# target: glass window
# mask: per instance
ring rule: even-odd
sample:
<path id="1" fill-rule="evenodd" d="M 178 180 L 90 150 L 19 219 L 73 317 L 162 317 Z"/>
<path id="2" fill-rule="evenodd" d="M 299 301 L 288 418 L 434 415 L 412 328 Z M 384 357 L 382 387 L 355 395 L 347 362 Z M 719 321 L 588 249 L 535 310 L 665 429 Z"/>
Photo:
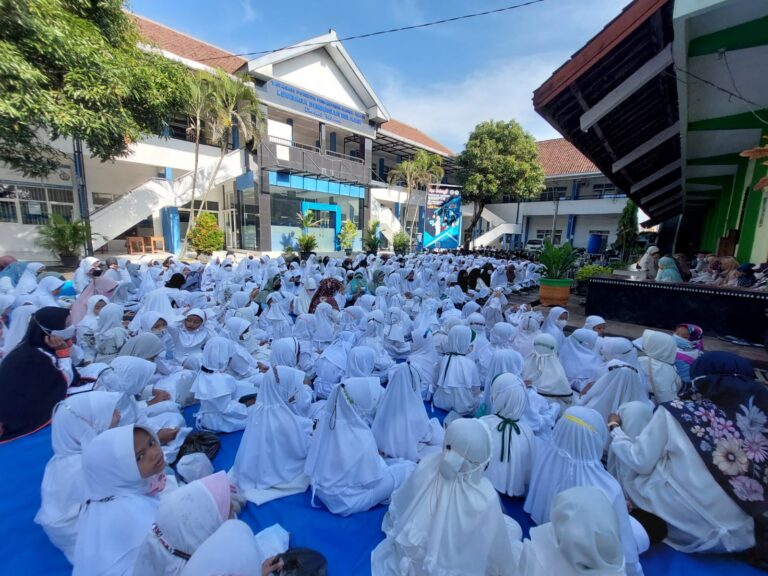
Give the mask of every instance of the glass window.
<path id="1" fill-rule="evenodd" d="M 537 229 L 536 232 L 536 238 L 540 240 L 551 239 L 552 235 L 552 229 Z M 555 230 L 554 244 L 560 244 L 562 237 L 562 230 Z"/>
<path id="2" fill-rule="evenodd" d="M 49 201 L 54 202 L 65 203 L 70 204 L 74 204 L 74 195 L 72 189 L 48 188 Z"/>
<path id="3" fill-rule="evenodd" d="M 3 201 L 0 204 L 0 222 L 17 222 L 17 215 L 15 202 Z"/>
<path id="4" fill-rule="evenodd" d="M 72 222 L 73 216 L 73 205 L 61 204 L 51 204 L 50 206 L 52 214 L 59 214 L 67 220 Z"/>
<path id="5" fill-rule="evenodd" d="M 25 224 L 39 225 L 47 223 L 48 219 L 48 208 L 46 202 L 28 201 L 21 201 L 20 204 L 21 207 L 22 223 Z"/>
<path id="6" fill-rule="evenodd" d="M 17 197 L 23 200 L 35 200 L 45 202 L 46 198 L 45 188 L 41 187 L 31 186 L 16 186 L 17 193 Z"/>

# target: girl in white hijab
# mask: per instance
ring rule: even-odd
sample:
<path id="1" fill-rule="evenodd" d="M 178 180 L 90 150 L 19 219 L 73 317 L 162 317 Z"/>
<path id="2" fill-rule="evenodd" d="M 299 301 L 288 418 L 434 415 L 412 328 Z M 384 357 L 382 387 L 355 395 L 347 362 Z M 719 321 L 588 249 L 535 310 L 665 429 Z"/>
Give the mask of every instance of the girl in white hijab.
<path id="1" fill-rule="evenodd" d="M 680 378 L 674 365 L 677 352 L 675 340 L 671 335 L 651 330 L 645 330 L 642 337 L 634 342 L 646 355 L 638 359 L 639 364 L 646 381 L 653 401 L 657 404 L 672 401 L 677 395 L 682 384 Z"/>
<path id="2" fill-rule="evenodd" d="M 372 428 L 379 450 L 388 457 L 401 458 L 417 462 L 429 453 L 441 449 L 444 434 L 443 429 L 437 419 L 428 417 L 421 394 L 422 387 L 418 372 L 407 362 L 395 366 L 390 372 L 388 384 L 376 413 Z"/>
<path id="3" fill-rule="evenodd" d="M 98 327 L 98 318 L 101 311 L 110 301 L 107 297 L 100 295 L 95 295 L 88 298 L 86 308 L 86 315 L 77 325 L 76 333 L 77 337 L 77 343 L 83 351 L 85 362 L 93 362 L 96 355 L 96 349 L 95 334 Z"/>
<path id="4" fill-rule="evenodd" d="M 579 405 L 585 406 L 596 410 L 607 420 L 609 415 L 616 412 L 620 406 L 628 402 L 637 401 L 642 401 L 651 405 L 648 390 L 639 377 L 638 370 L 632 366 L 617 360 L 612 360 L 607 365 L 607 372 L 582 394 L 578 401 Z"/>
<path id="5" fill-rule="evenodd" d="M 386 286 L 378 286 L 375 290 L 375 298 L 374 309 L 378 310 L 385 314 L 388 310 L 387 295 L 388 290 Z"/>
<path id="6" fill-rule="evenodd" d="M 406 340 L 405 336 L 409 331 L 411 322 L 399 307 L 390 307 L 385 315 L 384 346 L 391 358 L 404 358 L 410 353 L 410 345 Z"/>
<path id="7" fill-rule="evenodd" d="M 385 318 L 384 313 L 379 310 L 375 310 L 368 314 L 366 330 L 362 337 L 359 340 L 357 344 L 361 346 L 366 346 L 374 350 L 376 358 L 374 372 L 377 375 L 384 375 L 395 363 L 387 351 L 384 345 L 385 323 Z"/>
<path id="8" fill-rule="evenodd" d="M 446 432 L 442 452 L 429 455 L 421 461 L 416 470 L 402 487 L 393 494 L 391 503 L 381 526 L 387 537 L 371 553 L 372 576 L 422 575 L 441 576 L 449 575 L 479 576 L 507 574 L 514 560 L 510 532 L 519 540 L 523 531 L 514 521 L 504 516 L 497 493 L 483 474 L 493 455 L 492 442 L 489 430 L 482 422 L 472 419 L 458 419 L 451 423 Z"/>
<path id="9" fill-rule="evenodd" d="M 534 342 L 537 336 L 541 335 L 541 325 L 536 314 L 532 313 L 525 313 L 520 319 L 517 331 L 514 337 L 512 346 L 525 358 L 532 354 L 534 347 Z"/>
<path id="10" fill-rule="evenodd" d="M 55 406 L 51 426 L 51 438 L 54 455 L 47 464 L 41 487 L 41 506 L 34 521 L 41 525 L 53 544 L 63 552 L 69 562 L 73 562 L 77 530 L 76 526 L 84 496 L 84 480 L 82 474 L 82 451 L 86 445 L 102 432 L 117 425 L 120 417 L 116 410 L 119 394 L 112 392 L 93 391 L 72 396 Z"/>
<path id="11" fill-rule="evenodd" d="M 192 387 L 192 391 L 196 399 L 200 400 L 200 409 L 195 415 L 197 427 L 203 429 L 219 432 L 232 432 L 243 430 L 246 426 L 248 415 L 248 408 L 238 401 L 245 391 L 232 376 L 226 373 L 232 356 L 232 342 L 222 337 L 214 337 L 206 344 L 202 354 L 202 366 Z"/>
<path id="12" fill-rule="evenodd" d="M 365 346 L 358 346 L 351 349 L 347 358 L 347 368 L 345 377 L 341 381 L 347 391 L 351 394 L 357 393 L 358 399 L 352 407 L 370 427 L 374 420 L 379 403 L 384 393 L 379 377 L 372 375 L 375 365 L 375 351 Z"/>
<path id="13" fill-rule="evenodd" d="M 621 405 L 616 412 L 619 416 L 621 420 L 621 427 L 622 431 L 627 437 L 633 441 L 640 435 L 653 417 L 653 404 L 647 401 L 633 401 Z M 636 475 L 633 471 L 631 467 L 625 465 L 622 461 L 617 458 L 615 453 L 609 445 L 607 461 L 607 468 L 611 475 L 615 477 L 623 487 L 633 481 Z"/>
<path id="14" fill-rule="evenodd" d="M 493 440 L 493 453 L 486 475 L 498 492 L 514 497 L 525 495 L 529 484 L 535 451 L 534 433 L 522 418 L 528 406 L 528 398 L 525 388 L 519 385 L 519 379 L 511 374 L 500 374 L 494 381 L 491 387 L 491 400 L 494 407 L 494 414 L 482 417 L 481 421 L 489 427 Z"/>
<path id="15" fill-rule="evenodd" d="M 28 263 L 24 272 L 19 279 L 16 285 L 16 294 L 30 294 L 34 292 L 38 285 L 38 277 L 46 267 L 42 263 L 36 262 Z"/>
<path id="16" fill-rule="evenodd" d="M 623 554 L 618 520 L 609 500 L 598 488 L 581 486 L 566 490 L 552 498 L 551 521 L 530 530 L 530 539 L 516 546 L 516 552 L 519 556 L 512 573 L 518 576 L 626 576 L 624 553 Z"/>
<path id="17" fill-rule="evenodd" d="M 317 350 L 321 352 L 334 341 L 338 330 L 337 321 L 337 315 L 331 305 L 326 302 L 322 302 L 317 305 L 314 313 L 316 325 L 313 339 Z"/>
<path id="18" fill-rule="evenodd" d="M 315 279 L 310 277 L 305 280 L 303 285 L 299 290 L 297 296 L 291 301 L 291 307 L 294 315 L 298 316 L 302 314 L 308 314 L 311 301 L 317 288 L 317 283 Z"/>
<path id="19" fill-rule="evenodd" d="M 434 405 L 446 411 L 454 411 L 462 415 L 473 414 L 478 404 L 481 383 L 476 364 L 466 356 L 470 353 L 472 337 L 472 330 L 466 326 L 454 326 L 448 334 L 447 353 L 440 365 L 438 379 L 433 396 Z"/>
<path id="20" fill-rule="evenodd" d="M 555 307 L 550 310 L 546 320 L 542 328 L 542 332 L 549 334 L 554 337 L 557 344 L 558 350 L 562 350 L 565 340 L 565 335 L 563 331 L 567 325 L 569 316 L 568 312 L 565 308 L 559 307 Z"/>
<path id="21" fill-rule="evenodd" d="M 424 332 L 429 329 L 435 331 L 439 328 L 440 324 L 438 317 L 437 318 L 438 301 L 434 299 L 427 299 L 424 303 L 415 319 L 413 323 L 415 330 Z"/>
<path id="22" fill-rule="evenodd" d="M 97 327 L 95 331 L 95 354 L 94 361 L 108 363 L 115 358 L 129 337 L 128 331 L 123 324 L 123 307 L 116 304 L 108 304 L 102 308 L 98 318 Z"/>
<path id="23" fill-rule="evenodd" d="M 354 407 L 358 403 L 362 406 L 368 403 L 368 398 L 352 395 L 358 388 L 350 389 L 343 382 L 334 388 L 324 408 L 310 447 L 304 471 L 310 477 L 312 486 L 312 502 L 318 497 L 332 513 L 344 516 L 367 510 L 389 498 L 394 490 L 406 480 L 415 466 L 412 462 L 398 461 L 388 465 L 379 454 L 376 441 L 369 427 Z"/>
<path id="24" fill-rule="evenodd" d="M 30 319 L 32 315 L 38 308 L 31 304 L 17 306 L 13 311 L 10 323 L 7 330 L 4 334 L 2 352 L 1 357 L 7 356 L 9 352 L 13 350 L 23 338 L 27 331 Z"/>
<path id="25" fill-rule="evenodd" d="M 250 527 L 242 521 L 233 519 L 225 522 L 204 542 L 192 556 L 182 571 L 180 576 L 208 576 L 217 575 L 262 576 L 281 572 L 283 564 L 276 556 L 288 550 L 289 534 L 277 524 L 254 535 Z"/>
<path id="26" fill-rule="evenodd" d="M 550 511 L 554 497 L 562 491 L 575 486 L 593 486 L 600 489 L 610 500 L 618 519 L 623 550 L 628 574 L 635 575 L 643 573 L 638 557 L 639 553 L 638 541 L 648 546 L 648 536 L 637 521 L 631 521 L 621 486 L 603 467 L 601 460 L 607 442 L 608 432 L 604 418 L 594 410 L 576 405 L 566 410 L 563 416 L 556 425 L 550 443 L 540 446 L 535 461 L 529 492 L 523 508 L 538 525 L 550 521 Z"/>
<path id="27" fill-rule="evenodd" d="M 507 298 L 499 291 L 494 291 L 483 307 L 482 313 L 486 320 L 487 326 L 492 326 L 499 322 L 504 322 L 504 309 L 507 304 Z"/>
<path id="28" fill-rule="evenodd" d="M 299 368 L 312 379 L 315 375 L 315 363 L 318 357 L 313 344 L 313 337 L 316 327 L 316 320 L 314 315 L 306 313 L 301 315 L 297 318 L 293 328 L 293 337 L 298 340 L 300 348 L 300 353 Z"/>
<path id="29" fill-rule="evenodd" d="M 230 486 L 225 472 L 221 471 L 185 485 L 164 496 L 160 502 L 154 523 L 145 538 L 138 552 L 133 574 L 137 576 L 179 576 L 193 553 L 232 515 Z"/>
<path id="30" fill-rule="evenodd" d="M 266 330 L 271 334 L 273 339 L 277 339 L 291 336 L 292 330 L 292 322 L 282 303 L 283 301 L 279 293 L 273 292 L 267 298 L 267 309 L 264 314 L 267 324 Z"/>
<path id="31" fill-rule="evenodd" d="M 77 528 L 78 532 L 75 548 L 73 576 L 131 576 L 139 550 L 147 533 L 151 530 L 159 503 L 158 493 L 165 487 L 164 460 L 157 438 L 151 431 L 143 427 L 130 425 L 107 430 L 92 440 L 84 450 L 82 460 L 82 470 L 85 481 L 84 502 Z"/>
<path id="32" fill-rule="evenodd" d="M 187 427 L 183 416 L 179 411 L 177 404 L 170 400 L 170 394 L 151 387 L 150 380 L 155 371 L 155 364 L 141 358 L 130 356 L 119 356 L 110 363 L 109 370 L 105 370 L 98 378 L 97 386 L 106 390 L 121 393 L 117 408 L 120 413 L 120 425 L 137 423 L 145 424 L 154 430 L 163 445 L 163 450 L 169 461 L 173 461 L 186 436 L 191 432 L 191 428 Z"/>
<path id="33" fill-rule="evenodd" d="M 521 376 L 523 367 L 523 358 L 514 350 L 510 348 L 502 348 L 495 351 L 487 364 L 487 367 L 483 381 L 483 404 L 488 411 L 492 410 L 491 391 L 491 385 L 495 378 L 504 373 L 510 373 Z"/>
<path id="34" fill-rule="evenodd" d="M 420 330 L 415 330 L 411 333 L 412 345 L 411 353 L 408 358 L 408 362 L 419 375 L 421 387 L 420 393 L 423 400 L 429 399 L 431 395 L 431 391 L 435 386 L 440 359 L 435 349 L 434 342 L 431 330 L 422 331 Z"/>
<path id="35" fill-rule="evenodd" d="M 73 278 L 73 284 L 76 291 L 80 294 L 87 286 L 91 279 L 89 273 L 100 264 L 99 258 L 88 256 L 81 260 Z"/>
<path id="36" fill-rule="evenodd" d="M 199 368 L 202 356 L 203 348 L 213 335 L 206 324 L 207 316 L 205 312 L 198 308 L 193 308 L 186 313 L 183 321 L 180 326 L 169 324 L 168 331 L 172 339 L 174 358 L 176 362 L 187 368 L 195 370 Z"/>
<path id="37" fill-rule="evenodd" d="M 339 383 L 346 370 L 347 364 L 347 357 L 350 350 L 355 343 L 356 339 L 354 334 L 347 332 L 342 332 L 336 340 L 321 353 L 316 362 L 315 369 L 316 377 L 313 383 L 315 393 L 318 398 L 328 398 L 334 386 Z"/>
<path id="38" fill-rule="evenodd" d="M 313 427 L 313 421 L 296 413 L 290 406 L 298 403 L 304 394 L 303 373 L 283 366 L 275 366 L 273 377 L 264 379 L 256 403 L 250 411 L 246 428 L 240 443 L 230 477 L 242 494 L 257 505 L 279 498 L 306 491 L 310 479 L 303 473 Z"/>
<path id="39" fill-rule="evenodd" d="M 572 404 L 574 394 L 571 388 L 564 370 L 557 355 L 557 345 L 554 337 L 548 334 L 539 334 L 534 341 L 532 354 L 526 358 L 523 373 L 523 379 L 526 385 L 532 387 L 551 404 L 558 404 L 558 413 L 562 412 Z"/>
<path id="40" fill-rule="evenodd" d="M 228 368 L 228 372 L 239 381 L 247 381 L 252 385 L 257 386 L 261 379 L 261 374 L 258 369 L 257 362 L 245 346 L 251 336 L 250 332 L 251 326 L 247 321 L 241 318 L 233 317 L 226 320 L 222 335 L 227 338 L 232 342 L 232 358 Z"/>
<path id="41" fill-rule="evenodd" d="M 41 279 L 37 287 L 31 296 L 33 303 L 39 308 L 50 306 L 57 307 L 67 307 L 67 305 L 60 301 L 58 297 L 61 289 L 66 282 L 54 276 L 48 276 Z"/>
<path id="42" fill-rule="evenodd" d="M 605 373 L 605 364 L 600 356 L 595 350 L 598 335 L 595 331 L 584 329 L 577 329 L 568 337 L 559 352 L 559 358 L 571 386 L 575 390 L 580 392 L 590 383 L 594 382 Z"/>

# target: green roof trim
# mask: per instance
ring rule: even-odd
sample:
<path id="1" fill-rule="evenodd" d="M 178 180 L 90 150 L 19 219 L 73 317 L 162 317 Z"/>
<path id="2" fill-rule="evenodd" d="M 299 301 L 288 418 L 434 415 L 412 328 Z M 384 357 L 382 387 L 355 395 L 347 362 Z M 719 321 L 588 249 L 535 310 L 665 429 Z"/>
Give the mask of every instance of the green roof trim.
<path id="1" fill-rule="evenodd" d="M 720 50 L 730 51 L 751 48 L 768 44 L 768 16 L 695 38 L 689 43 L 688 52 L 688 58 L 719 53 Z"/>
<path id="2" fill-rule="evenodd" d="M 754 112 L 747 112 L 733 115 L 695 121 L 688 124 L 688 131 L 723 130 L 750 129 L 761 129 L 765 127 L 765 123 L 759 118 L 754 115 L 757 114 L 763 118 L 768 120 L 768 109 L 763 109 Z M 754 145 L 758 146 L 759 142 Z"/>

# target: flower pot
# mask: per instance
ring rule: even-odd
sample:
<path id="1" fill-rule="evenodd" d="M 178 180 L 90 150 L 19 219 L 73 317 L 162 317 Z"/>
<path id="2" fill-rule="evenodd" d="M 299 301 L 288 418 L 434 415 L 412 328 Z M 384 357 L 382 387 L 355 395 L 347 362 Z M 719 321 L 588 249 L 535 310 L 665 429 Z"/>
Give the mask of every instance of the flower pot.
<path id="1" fill-rule="evenodd" d="M 352 252 L 352 248 L 345 248 L 344 251 L 346 256 L 351 256 Z"/>
<path id="2" fill-rule="evenodd" d="M 567 306 L 570 294 L 570 288 L 572 283 L 572 279 L 550 279 L 542 278 L 539 282 L 540 286 L 539 291 L 539 298 L 542 305 L 549 306 Z"/>
<path id="3" fill-rule="evenodd" d="M 306 251 L 308 252 L 302 251 L 298 254 L 300 254 L 300 259 L 306 261 L 307 261 L 310 256 L 311 256 L 312 252 Z"/>
<path id="4" fill-rule="evenodd" d="M 73 255 L 59 255 L 60 260 L 63 267 L 68 268 L 76 268 L 79 260 L 77 256 Z"/>

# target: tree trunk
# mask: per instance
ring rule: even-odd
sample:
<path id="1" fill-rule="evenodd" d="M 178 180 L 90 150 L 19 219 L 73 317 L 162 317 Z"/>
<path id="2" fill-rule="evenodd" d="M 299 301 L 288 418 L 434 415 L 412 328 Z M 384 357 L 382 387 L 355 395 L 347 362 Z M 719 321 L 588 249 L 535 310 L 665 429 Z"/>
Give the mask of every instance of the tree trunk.
<path id="1" fill-rule="evenodd" d="M 414 212 L 411 224 L 411 231 L 413 231 L 413 227 L 417 222 L 418 218 L 419 206 L 420 202 L 417 198 L 417 203 L 415 207 L 414 208 Z M 426 191 L 425 193 L 425 207 L 426 205 Z M 413 235 L 411 233 L 411 239 L 413 239 Z"/>
<path id="2" fill-rule="evenodd" d="M 473 203 L 475 207 L 472 220 L 470 224 L 465 232 L 464 243 L 464 249 L 469 250 L 473 232 L 480 218 L 485 205 L 484 203 L 480 204 L 477 200 Z"/>
<path id="3" fill-rule="evenodd" d="M 225 156 L 227 151 L 226 147 L 222 147 L 218 161 L 214 170 L 211 175 L 207 184 L 206 189 L 201 199 L 201 203 L 200 207 L 197 212 L 197 217 L 199 218 L 200 213 L 203 209 L 208 195 L 214 184 L 215 179 Z M 192 207 L 194 212 L 194 204 Z"/>
<path id="4" fill-rule="evenodd" d="M 188 248 L 188 236 L 195 223 L 195 213 L 194 206 L 199 158 L 200 139 L 199 120 L 196 120 L 194 159 L 194 164 L 192 182 L 192 193 L 190 217 L 183 241 L 182 246 L 181 258 L 185 258 Z"/>

